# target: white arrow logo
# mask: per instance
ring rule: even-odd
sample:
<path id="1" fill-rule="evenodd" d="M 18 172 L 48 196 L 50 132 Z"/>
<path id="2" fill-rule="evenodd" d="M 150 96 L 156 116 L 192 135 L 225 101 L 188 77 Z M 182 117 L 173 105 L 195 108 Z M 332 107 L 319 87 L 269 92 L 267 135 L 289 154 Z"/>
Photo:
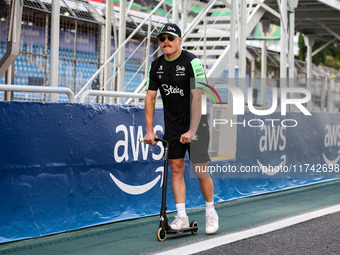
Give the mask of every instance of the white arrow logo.
<path id="1" fill-rule="evenodd" d="M 340 159 L 340 149 L 338 152 L 339 154 L 337 158 L 333 160 L 329 160 L 325 155 L 323 152 L 322 155 L 324 159 L 325 162 L 329 165 L 335 165 Z"/>
<path id="2" fill-rule="evenodd" d="M 147 184 L 135 186 L 126 184 L 117 179 L 117 178 L 110 173 L 110 176 L 117 186 L 126 193 L 133 195 L 139 195 L 144 193 L 148 191 L 155 186 L 157 182 L 161 179 L 161 183 L 160 186 L 162 186 L 163 182 L 164 167 L 162 166 L 163 167 L 158 167 L 155 172 L 161 172 L 161 176 L 159 175 L 153 180 Z"/>
<path id="3" fill-rule="evenodd" d="M 273 166 L 269 168 L 265 166 L 264 167 L 258 159 L 257 158 L 257 162 L 260 167 L 260 168 L 262 171 L 262 173 L 272 176 L 276 174 L 285 166 L 286 162 L 286 155 L 283 155 L 279 158 L 283 161 L 277 166 Z"/>

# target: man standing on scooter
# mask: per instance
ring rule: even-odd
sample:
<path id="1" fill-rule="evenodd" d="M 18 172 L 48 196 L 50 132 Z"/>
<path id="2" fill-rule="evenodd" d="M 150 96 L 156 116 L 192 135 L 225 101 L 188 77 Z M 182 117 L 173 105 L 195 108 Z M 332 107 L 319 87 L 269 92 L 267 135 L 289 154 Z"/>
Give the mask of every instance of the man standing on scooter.
<path id="1" fill-rule="evenodd" d="M 206 81 L 204 70 L 200 60 L 193 54 L 181 48 L 182 40 L 181 35 L 181 31 L 176 24 L 168 23 L 161 28 L 157 37 L 160 42 L 160 47 L 164 54 L 153 61 L 149 70 L 147 85 L 147 93 L 145 101 L 146 134 L 144 138 L 145 143 L 154 145 L 157 143 L 153 140 L 158 136 L 154 133 L 153 124 L 157 92 L 158 88 L 162 98 L 164 111 L 165 133 L 163 137 L 164 140 L 169 140 L 173 138 L 180 137 L 179 141 L 170 142 L 169 155 L 169 160 L 171 168 L 172 188 L 178 213 L 174 221 L 170 225 L 172 229 L 177 230 L 189 227 L 189 222 L 185 207 L 185 201 L 186 191 L 184 179 L 185 162 L 184 158 L 187 150 L 190 154 L 190 159 L 199 181 L 201 192 L 206 202 L 206 234 L 213 234 L 219 229 L 218 216 L 214 208 L 214 204 L 213 183 L 207 171 L 197 171 L 197 169 L 204 169 L 210 160 L 208 153 L 209 137 L 209 130 L 206 115 L 201 116 L 201 101 L 202 91 L 197 85 L 197 80 Z M 191 142 L 191 140 L 197 134 L 200 140 Z"/>

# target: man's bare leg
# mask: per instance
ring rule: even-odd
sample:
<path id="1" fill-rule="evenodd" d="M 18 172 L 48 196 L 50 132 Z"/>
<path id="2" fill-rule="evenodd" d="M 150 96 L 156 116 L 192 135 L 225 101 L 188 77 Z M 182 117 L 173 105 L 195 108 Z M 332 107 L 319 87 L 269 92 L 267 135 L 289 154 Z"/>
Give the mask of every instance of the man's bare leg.
<path id="1" fill-rule="evenodd" d="M 173 193 L 176 204 L 181 203 L 185 203 L 186 190 L 185 185 L 183 174 L 184 174 L 185 167 L 185 163 L 184 158 L 180 158 L 182 159 L 171 159 L 169 160 L 171 168 L 171 172 L 172 182 L 171 181 L 172 189 Z"/>
<path id="2" fill-rule="evenodd" d="M 214 197 L 213 188 L 213 183 L 211 178 L 210 177 L 208 172 L 206 171 L 207 163 L 204 163 L 200 164 L 193 164 L 193 167 L 200 184 L 200 186 L 201 192 L 205 200 L 205 201 L 209 202 L 213 201 Z"/>
<path id="3" fill-rule="evenodd" d="M 207 167 L 207 163 L 204 163 L 200 164 L 193 164 L 193 167 L 200 184 L 201 192 L 206 202 L 206 233 L 209 234 L 213 234 L 217 231 L 219 227 L 219 222 L 218 224 L 219 219 L 215 209 L 214 206 L 213 185 L 212 179 L 210 178 L 209 173 L 210 172 L 206 171 Z"/>
<path id="4" fill-rule="evenodd" d="M 184 158 L 180 159 L 171 159 L 169 160 L 171 168 L 171 176 L 172 178 L 171 183 L 175 201 L 176 203 L 176 208 L 178 213 L 174 221 L 170 224 L 171 228 L 177 230 L 190 227 L 189 226 L 189 220 L 186 214 L 185 205 L 186 189 L 185 187 L 184 176 L 183 176 L 185 168 L 185 163 Z"/>

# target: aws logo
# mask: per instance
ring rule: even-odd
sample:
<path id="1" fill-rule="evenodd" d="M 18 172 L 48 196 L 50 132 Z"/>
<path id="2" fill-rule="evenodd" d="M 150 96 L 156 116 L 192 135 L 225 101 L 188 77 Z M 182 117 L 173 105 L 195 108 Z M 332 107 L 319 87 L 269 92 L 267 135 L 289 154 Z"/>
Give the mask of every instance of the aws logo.
<path id="1" fill-rule="evenodd" d="M 111 173 L 110 172 L 110 176 L 114 183 L 123 191 L 128 194 L 133 195 L 139 195 L 145 193 L 155 186 L 159 180 L 161 180 L 160 184 L 160 188 L 162 186 L 163 182 L 164 171 L 164 167 L 159 167 L 154 171 L 156 172 L 160 172 L 161 174 L 159 175 L 153 180 L 145 184 L 139 185 L 130 185 L 123 182 L 118 179 Z"/>
<path id="2" fill-rule="evenodd" d="M 211 86 L 207 84 L 202 82 L 198 82 L 199 84 L 204 86 L 204 87 L 198 87 L 202 90 L 208 94 L 212 99 L 215 104 L 217 104 L 215 99 L 212 93 L 208 90 L 204 88 L 205 87 L 209 89 L 216 95 L 222 107 L 222 102 L 220 97 L 216 90 Z"/>
<path id="3" fill-rule="evenodd" d="M 142 126 L 138 126 L 136 131 L 134 126 L 129 126 L 129 128 L 124 125 L 120 125 L 116 127 L 116 133 L 122 134 L 122 139 L 117 141 L 114 148 L 114 158 L 117 163 L 122 163 L 130 161 L 139 161 L 144 160 L 145 162 L 148 158 L 148 155 L 151 151 L 148 144 L 138 142 L 138 139 L 144 137 L 143 129 Z M 146 183 L 142 179 L 140 185 L 130 185 L 126 183 L 127 181 L 120 180 L 112 173 L 109 174 L 113 182 L 124 192 L 131 195 L 139 195 L 147 192 L 155 186 L 160 180 L 160 187 L 163 184 L 164 168 L 162 165 L 155 170 L 155 173 L 160 173 L 154 179 Z M 159 153 L 152 152 L 151 156 L 153 160 L 160 160 L 163 158 L 164 150 L 163 144 L 159 142 L 155 147 L 159 147 L 158 149 Z M 155 125 L 154 130 L 157 134 L 157 132 L 163 133 L 163 127 L 159 125 Z M 132 178 L 127 172 L 126 178 Z"/>
<path id="4" fill-rule="evenodd" d="M 286 147 L 287 142 L 286 137 L 286 127 L 282 126 L 268 125 L 261 126 L 262 135 L 259 141 L 259 150 L 261 153 L 272 152 L 270 151 L 277 152 L 284 151 Z M 276 174 L 285 167 L 286 163 L 286 155 L 282 154 L 280 158 L 281 162 L 276 166 L 270 165 L 270 167 L 265 166 L 261 163 L 259 159 L 257 159 L 257 163 L 263 174 L 268 174 L 266 175 L 272 176 Z"/>
<path id="5" fill-rule="evenodd" d="M 338 154 L 335 158 L 331 159 L 328 158 L 325 153 L 322 153 L 323 158 L 326 164 L 330 165 L 334 165 L 338 163 L 340 159 L 340 124 L 336 125 L 326 125 L 325 128 L 326 132 L 324 140 L 324 145 L 326 149 L 327 147 L 329 151 L 331 149 L 335 150 L 338 149 L 337 154 Z"/>

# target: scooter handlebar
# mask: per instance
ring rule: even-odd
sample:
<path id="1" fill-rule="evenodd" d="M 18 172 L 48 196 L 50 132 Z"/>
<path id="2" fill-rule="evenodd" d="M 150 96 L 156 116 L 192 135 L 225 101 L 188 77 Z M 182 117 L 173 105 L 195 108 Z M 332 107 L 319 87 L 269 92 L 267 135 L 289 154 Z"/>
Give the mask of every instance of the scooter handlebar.
<path id="1" fill-rule="evenodd" d="M 192 137 L 191 140 L 192 141 L 198 140 L 198 135 L 196 135 Z M 160 138 L 156 138 L 155 141 L 157 141 L 170 142 L 168 141 L 166 141 Z M 138 141 L 140 142 L 144 142 L 145 139 L 143 138 L 139 138 Z M 173 140 L 178 140 L 181 138 L 177 137 L 179 138 L 171 139 L 170 141 Z"/>

